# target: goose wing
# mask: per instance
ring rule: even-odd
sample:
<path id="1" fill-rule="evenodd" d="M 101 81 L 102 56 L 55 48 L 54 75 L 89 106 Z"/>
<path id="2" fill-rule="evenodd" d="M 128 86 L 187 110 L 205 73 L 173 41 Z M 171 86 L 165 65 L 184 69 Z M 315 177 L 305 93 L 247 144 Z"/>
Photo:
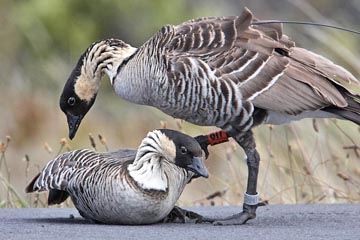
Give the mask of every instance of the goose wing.
<path id="1" fill-rule="evenodd" d="M 100 153 L 86 149 L 81 150 L 77 150 L 65 153 L 50 161 L 44 168 L 30 183 L 26 188 L 26 192 L 49 190 L 57 190 L 66 191 L 69 181 L 76 179 L 80 181 L 82 179 L 84 180 L 91 175 L 94 174 L 99 167 L 106 167 L 112 165 L 120 166 L 127 161 L 133 161 L 135 158 L 137 150 L 135 149 L 122 149 L 114 152 Z"/>
<path id="2" fill-rule="evenodd" d="M 353 86 L 359 86 L 359 83 L 354 76 L 343 68 L 318 55 L 304 49 L 295 47 L 295 43 L 282 33 L 282 24 L 251 25 L 259 20 L 254 19 L 251 12 L 246 7 L 240 16 L 215 18 L 214 17 L 192 20 L 172 28 L 168 26 L 162 30 L 162 39 L 159 43 L 164 45 L 164 54 L 166 59 L 168 78 L 179 83 L 198 79 L 207 80 L 211 82 L 218 81 L 220 86 L 229 81 L 234 82 L 238 85 L 241 91 L 243 101 L 251 101 L 256 107 L 268 110 L 290 114 L 298 114 L 304 111 L 319 109 L 331 105 L 342 107 L 347 106 L 347 102 L 338 89 L 339 85 L 348 92 L 354 94 Z M 219 88 L 219 94 L 226 94 L 223 88 Z"/>

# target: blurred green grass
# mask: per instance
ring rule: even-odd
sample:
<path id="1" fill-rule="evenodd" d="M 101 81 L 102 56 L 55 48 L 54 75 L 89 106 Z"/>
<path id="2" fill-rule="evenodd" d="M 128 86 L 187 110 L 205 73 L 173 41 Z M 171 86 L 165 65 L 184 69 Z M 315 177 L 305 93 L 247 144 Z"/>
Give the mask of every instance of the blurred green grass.
<path id="1" fill-rule="evenodd" d="M 353 1 L 297 1 L 285 0 L 269 1 L 263 0 L 255 1 L 247 0 L 239 2 L 234 0 L 218 1 L 214 0 L 204 1 L 196 0 L 168 1 L 164 0 L 148 1 L 119 1 L 111 0 L 89 1 L 46 1 L 38 0 L 20 1 L 0 0 L 0 7 L 0 111 L 0 141 L 7 143 L 6 136 L 12 136 L 7 149 L 1 153 L 0 168 L 0 207 L 45 206 L 45 194 L 24 195 L 24 187 L 47 162 L 68 147 L 60 145 L 60 140 L 67 136 L 66 120 L 58 107 L 59 96 L 66 79 L 82 53 L 92 41 L 109 37 L 120 38 L 138 47 L 162 26 L 169 23 L 174 24 L 193 18 L 207 16 L 236 15 L 247 5 L 259 19 L 299 20 L 326 23 L 357 29 L 360 18 L 360 3 Z M 359 150 L 355 151 L 351 147 L 360 145 L 360 128 L 353 123 L 337 120 L 316 120 L 317 132 L 313 120 L 308 119 L 285 126 L 261 126 L 255 130 L 258 148 L 262 157 L 259 179 L 259 192 L 261 197 L 273 203 L 305 203 L 360 202 L 360 165 Z M 104 79 L 96 103 L 84 120 L 74 141 L 69 142 L 70 148 L 91 148 L 87 134 L 92 133 L 95 138 L 99 134 L 105 137 L 110 150 L 126 147 L 136 147 L 148 131 L 164 126 L 180 130 L 193 136 L 206 133 L 215 129 L 210 127 L 198 127 L 172 118 L 155 109 L 128 103 L 115 95 L 107 79 Z M 205 162 L 211 174 L 208 180 L 198 179 L 187 187 L 179 202 L 183 205 L 215 205 L 241 204 L 246 184 L 247 168 L 242 151 L 234 142 L 210 148 L 210 159 Z M 333 30 L 302 26 L 285 26 L 284 31 L 301 46 L 321 54 L 350 70 L 358 79 L 360 66 L 359 50 L 360 36 Z M 105 147 L 97 141 L 98 150 L 105 151 Z"/>

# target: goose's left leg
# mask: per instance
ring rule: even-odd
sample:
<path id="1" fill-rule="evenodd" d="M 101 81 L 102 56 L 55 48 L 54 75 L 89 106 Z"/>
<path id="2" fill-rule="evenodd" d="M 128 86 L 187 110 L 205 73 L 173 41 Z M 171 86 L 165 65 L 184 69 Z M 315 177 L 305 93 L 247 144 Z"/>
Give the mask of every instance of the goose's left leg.
<path id="1" fill-rule="evenodd" d="M 258 206 L 263 206 L 267 204 L 264 201 L 259 203 L 259 199 L 257 191 L 257 184 L 259 165 L 260 161 L 260 157 L 256 149 L 255 139 L 254 138 L 251 129 L 244 132 L 235 128 L 230 125 L 223 126 L 226 131 L 223 130 L 213 133 L 206 135 L 201 135 L 194 138 L 199 142 L 207 157 L 208 155 L 208 151 L 207 149 L 208 145 L 214 145 L 222 143 L 228 141 L 229 136 L 233 137 L 237 142 L 243 149 L 247 157 L 248 174 L 247 189 L 244 195 L 244 199 L 243 210 L 242 212 L 226 218 L 213 221 L 214 224 L 219 225 L 234 225 L 245 224 L 248 220 L 256 218 L 256 210 Z M 259 122 L 263 121 L 263 115 L 255 119 L 260 121 Z M 253 124 L 252 119 L 248 119 L 250 123 Z M 258 121 L 256 121 L 254 125 L 258 125 Z"/>
<path id="2" fill-rule="evenodd" d="M 244 201 L 243 208 L 242 212 L 220 220 L 214 221 L 214 225 L 236 225 L 245 224 L 248 220 L 256 218 L 256 211 L 257 207 L 265 205 L 265 203 L 259 203 L 259 199 L 257 191 L 257 183 L 258 173 L 259 167 L 260 157 L 256 149 L 256 146 L 252 131 L 248 130 L 245 134 L 234 134 L 234 130 L 232 131 L 227 131 L 228 134 L 234 138 L 237 142 L 244 150 L 247 157 L 248 174 L 247 187 L 246 193 L 244 195 Z M 240 135 L 242 137 L 236 137 Z"/>

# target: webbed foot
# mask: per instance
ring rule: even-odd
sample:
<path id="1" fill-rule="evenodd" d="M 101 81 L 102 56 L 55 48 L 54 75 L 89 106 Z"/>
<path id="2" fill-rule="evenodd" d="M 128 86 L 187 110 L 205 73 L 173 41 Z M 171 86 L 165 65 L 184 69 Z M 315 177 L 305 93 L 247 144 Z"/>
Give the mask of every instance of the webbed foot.
<path id="1" fill-rule="evenodd" d="M 211 223 L 215 220 L 214 219 L 208 218 L 196 213 L 192 211 L 186 210 L 179 207 L 175 206 L 172 210 L 168 215 L 168 216 L 164 218 L 161 222 L 166 223 Z"/>
<path id="2" fill-rule="evenodd" d="M 258 206 L 264 206 L 267 204 L 266 200 L 265 202 L 261 202 L 256 205 L 253 205 L 243 204 L 243 211 L 239 213 L 226 218 L 214 221 L 213 222 L 214 225 L 240 225 L 245 224 L 248 220 L 255 219 L 256 217 L 256 210 Z"/>

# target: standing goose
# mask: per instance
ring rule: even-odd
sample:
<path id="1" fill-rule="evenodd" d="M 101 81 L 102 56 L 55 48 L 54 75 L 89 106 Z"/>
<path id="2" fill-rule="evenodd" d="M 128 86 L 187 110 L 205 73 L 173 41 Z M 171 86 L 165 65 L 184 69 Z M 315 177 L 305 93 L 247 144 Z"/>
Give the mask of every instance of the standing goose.
<path id="1" fill-rule="evenodd" d="M 202 176 L 208 178 L 208 174 L 202 162 L 202 150 L 197 141 L 189 136 L 176 131 L 163 129 L 150 132 L 142 141 L 138 149 L 123 149 L 115 152 L 101 153 L 90 150 L 76 150 L 62 154 L 48 163 L 45 167 L 31 182 L 26 188 L 26 192 L 41 191 L 49 190 L 48 204 L 58 204 L 66 200 L 69 195 L 82 217 L 93 221 L 110 224 L 149 224 L 161 221 L 174 209 L 172 213 L 178 214 L 181 209 L 174 206 L 185 186 L 193 177 Z M 196 217 L 201 216 L 184 210 L 185 214 L 190 213 Z"/>
<path id="2" fill-rule="evenodd" d="M 247 187 L 244 199 L 243 211 L 225 220 L 219 220 L 217 224 L 242 224 L 256 216 L 256 209 L 258 205 L 257 180 L 260 159 L 251 129 L 260 124 L 281 124 L 304 118 L 323 117 L 332 117 L 346 119 L 360 125 L 360 83 L 351 73 L 327 59 L 303 48 L 296 47 L 294 42 L 282 33 L 282 25 L 278 23 L 263 25 L 257 25 L 261 22 L 253 18 L 252 14 L 246 7 L 240 16 L 202 18 L 188 21 L 177 26 L 167 25 L 163 28 L 140 47 L 135 48 L 118 39 L 107 39 L 93 43 L 80 58 L 77 65 L 66 83 L 60 99 L 60 107 L 67 117 L 69 128 L 69 137 L 73 138 L 82 119 L 94 103 L 103 75 L 107 74 L 116 93 L 121 97 L 131 102 L 155 107 L 176 118 L 183 119 L 198 125 L 213 125 L 223 129 L 228 136 L 233 137 L 244 150 L 247 157 L 248 173 Z"/>

